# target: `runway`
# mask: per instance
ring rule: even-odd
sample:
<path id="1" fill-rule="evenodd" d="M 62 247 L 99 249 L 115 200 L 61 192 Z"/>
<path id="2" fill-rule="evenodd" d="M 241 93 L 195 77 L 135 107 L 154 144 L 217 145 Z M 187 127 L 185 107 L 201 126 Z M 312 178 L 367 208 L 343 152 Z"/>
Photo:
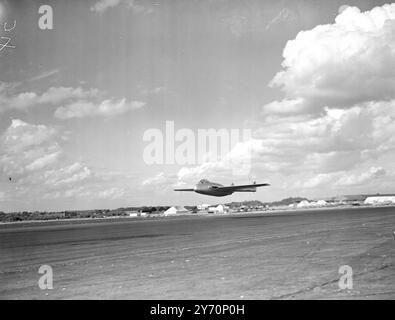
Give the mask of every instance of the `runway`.
<path id="1" fill-rule="evenodd" d="M 153 219 L 126 219 L 115 222 L 49 225 L 42 224 L 0 225 L 0 299 L 356 299 L 395 299 L 395 240 L 392 233 L 395 229 L 395 208 L 387 207 L 274 212 L 220 216 L 199 216 Z M 50 265 L 53 269 L 53 290 L 41 290 L 38 285 L 39 276 L 38 270 L 41 265 Z M 339 268 L 343 265 L 351 266 L 353 271 L 353 290 L 339 290 Z"/>

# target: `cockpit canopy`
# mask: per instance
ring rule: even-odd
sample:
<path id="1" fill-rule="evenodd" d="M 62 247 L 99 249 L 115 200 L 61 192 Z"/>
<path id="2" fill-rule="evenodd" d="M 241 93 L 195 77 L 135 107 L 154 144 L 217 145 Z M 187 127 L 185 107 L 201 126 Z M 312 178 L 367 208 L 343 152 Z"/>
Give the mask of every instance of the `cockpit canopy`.
<path id="1" fill-rule="evenodd" d="M 199 184 L 209 183 L 209 181 L 205 179 L 203 179 L 199 181 Z"/>

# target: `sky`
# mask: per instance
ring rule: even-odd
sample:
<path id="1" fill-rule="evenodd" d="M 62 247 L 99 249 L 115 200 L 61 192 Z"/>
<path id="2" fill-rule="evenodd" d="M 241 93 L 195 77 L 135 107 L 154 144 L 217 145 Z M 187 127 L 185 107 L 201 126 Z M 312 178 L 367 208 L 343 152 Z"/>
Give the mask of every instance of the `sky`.
<path id="1" fill-rule="evenodd" d="M 378 1 L 357 0 L 351 1 L 297 0 L 269 1 L 203 0 L 108 0 L 70 1 L 0 0 L 0 211 L 92 209 L 147 205 L 190 205 L 248 200 L 272 201 L 292 196 L 303 196 L 315 199 L 345 194 L 394 192 L 395 152 L 395 4 Z M 169 161 L 164 155 L 162 163 L 150 163 L 144 156 L 153 141 L 143 138 L 151 132 L 162 133 L 163 147 L 159 152 L 174 154 L 182 144 L 190 151 L 199 145 L 198 131 L 208 129 L 249 131 L 251 135 L 231 145 L 229 150 L 219 158 L 203 154 L 203 160 Z M 236 183 L 269 182 L 272 186 L 258 189 L 256 193 L 241 193 L 222 198 L 213 198 L 193 193 L 173 192 L 174 187 L 191 187 L 202 178 L 225 184 Z M 52 29 L 41 29 L 38 21 L 49 11 L 39 11 L 42 4 L 49 5 L 53 12 Z M 177 140 L 166 132 L 166 123 L 173 125 Z M 180 138 L 187 131 L 190 138 Z"/>

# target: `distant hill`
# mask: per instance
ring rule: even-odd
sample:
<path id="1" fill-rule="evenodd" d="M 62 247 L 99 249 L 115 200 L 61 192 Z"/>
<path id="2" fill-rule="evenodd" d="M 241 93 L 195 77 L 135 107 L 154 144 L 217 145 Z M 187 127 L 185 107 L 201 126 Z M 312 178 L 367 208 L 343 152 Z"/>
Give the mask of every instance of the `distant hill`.
<path id="1" fill-rule="evenodd" d="M 265 204 L 260 201 L 256 200 L 250 200 L 252 201 L 235 202 L 227 203 L 226 205 L 230 207 L 230 208 L 242 206 L 262 206 Z"/>
<path id="2" fill-rule="evenodd" d="M 289 204 L 298 203 L 304 200 L 308 200 L 307 198 L 301 197 L 288 197 L 290 198 L 286 198 L 279 201 L 269 202 L 262 202 L 257 200 L 238 202 L 233 202 L 225 204 L 232 208 L 235 207 L 246 206 L 250 207 L 250 206 L 254 207 L 259 206 L 267 206 L 265 205 L 272 206 L 288 206 Z"/>

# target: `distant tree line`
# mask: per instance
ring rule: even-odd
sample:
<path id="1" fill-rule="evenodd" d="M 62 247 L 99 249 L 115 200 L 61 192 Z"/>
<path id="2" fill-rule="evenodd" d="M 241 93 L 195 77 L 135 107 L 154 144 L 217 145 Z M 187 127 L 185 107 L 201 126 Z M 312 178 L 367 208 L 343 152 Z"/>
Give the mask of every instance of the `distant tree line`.
<path id="1" fill-rule="evenodd" d="M 155 207 L 151 206 L 149 207 L 145 206 L 143 207 L 134 207 L 120 208 L 112 210 L 108 209 L 82 210 L 78 210 L 55 212 L 40 211 L 28 212 L 29 211 L 6 213 L 0 211 L 0 222 L 13 222 L 22 221 L 45 220 L 70 219 L 91 218 L 104 218 L 109 217 L 128 216 L 132 212 L 142 212 L 150 214 L 158 214 L 163 212 L 167 210 L 170 206 L 157 206 Z"/>
<path id="2" fill-rule="evenodd" d="M 77 219 L 82 218 L 100 218 L 122 216 L 127 216 L 132 212 L 139 212 L 153 215 L 162 213 L 171 207 L 168 206 L 145 206 L 141 207 L 124 207 L 112 210 L 108 209 L 78 210 L 56 212 L 38 211 L 31 212 L 25 211 L 21 212 L 5 213 L 0 210 L 0 222 L 30 221 L 37 220 Z M 287 198 L 280 201 L 265 203 L 256 200 L 252 201 L 234 202 L 226 204 L 232 208 L 236 208 L 242 206 L 254 207 L 259 206 L 282 206 L 300 202 L 300 201 L 309 199 L 299 197 L 292 198 Z M 197 206 L 185 206 L 185 208 L 192 212 L 197 212 Z"/>

